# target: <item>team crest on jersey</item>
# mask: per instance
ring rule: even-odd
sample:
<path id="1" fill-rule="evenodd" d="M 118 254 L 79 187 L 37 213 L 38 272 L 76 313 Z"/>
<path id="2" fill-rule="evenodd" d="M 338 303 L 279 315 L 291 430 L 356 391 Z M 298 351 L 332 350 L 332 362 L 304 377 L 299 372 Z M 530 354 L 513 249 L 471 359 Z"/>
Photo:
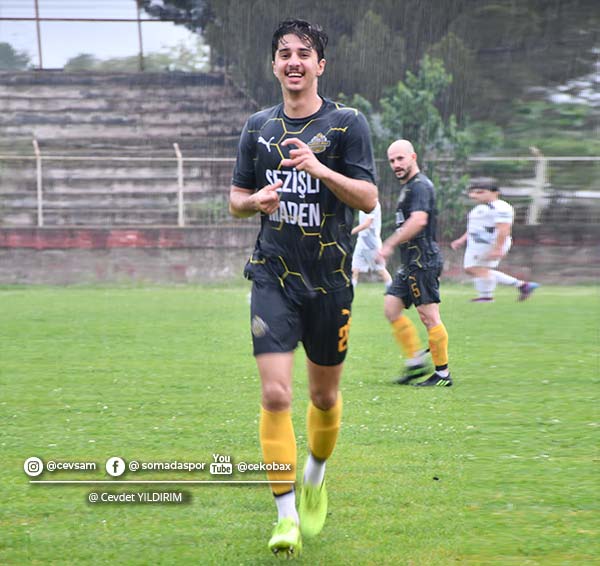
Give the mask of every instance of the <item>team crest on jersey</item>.
<path id="1" fill-rule="evenodd" d="M 257 338 L 264 337 L 269 330 L 269 325 L 259 316 L 255 315 L 252 320 L 251 325 L 251 331 L 253 335 Z"/>
<path id="2" fill-rule="evenodd" d="M 329 147 L 331 143 L 324 134 L 318 133 L 309 141 L 307 145 L 309 146 L 312 151 L 316 154 L 320 153 L 324 151 Z"/>

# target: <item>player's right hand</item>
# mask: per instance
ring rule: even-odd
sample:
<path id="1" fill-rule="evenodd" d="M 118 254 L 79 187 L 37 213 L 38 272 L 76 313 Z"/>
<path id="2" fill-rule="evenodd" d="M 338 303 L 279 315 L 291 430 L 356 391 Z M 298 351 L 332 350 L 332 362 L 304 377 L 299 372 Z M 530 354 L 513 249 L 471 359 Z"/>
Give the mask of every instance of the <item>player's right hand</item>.
<path id="1" fill-rule="evenodd" d="M 392 256 L 394 251 L 394 247 L 384 242 L 381 248 L 379 249 L 377 257 L 377 263 L 385 263 Z"/>
<path id="2" fill-rule="evenodd" d="M 460 248 L 462 244 L 462 243 L 459 238 L 458 240 L 453 240 L 450 244 L 450 246 L 452 250 L 456 250 Z"/>
<path id="3" fill-rule="evenodd" d="M 255 193 L 254 198 L 257 211 L 270 215 L 271 214 L 278 210 L 280 201 L 277 189 L 283 186 L 283 180 L 279 180 L 272 184 L 266 185 L 261 189 Z"/>

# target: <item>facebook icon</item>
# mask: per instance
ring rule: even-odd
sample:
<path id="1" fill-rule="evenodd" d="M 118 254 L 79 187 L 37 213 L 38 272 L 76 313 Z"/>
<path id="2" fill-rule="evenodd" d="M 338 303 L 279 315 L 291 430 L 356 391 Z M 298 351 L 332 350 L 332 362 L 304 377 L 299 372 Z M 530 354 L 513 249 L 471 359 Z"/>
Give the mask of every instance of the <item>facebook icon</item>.
<path id="1" fill-rule="evenodd" d="M 107 473 L 112 477 L 116 477 L 121 476 L 124 472 L 126 468 L 125 462 L 122 458 L 118 457 L 112 457 L 107 460 L 105 468 Z"/>

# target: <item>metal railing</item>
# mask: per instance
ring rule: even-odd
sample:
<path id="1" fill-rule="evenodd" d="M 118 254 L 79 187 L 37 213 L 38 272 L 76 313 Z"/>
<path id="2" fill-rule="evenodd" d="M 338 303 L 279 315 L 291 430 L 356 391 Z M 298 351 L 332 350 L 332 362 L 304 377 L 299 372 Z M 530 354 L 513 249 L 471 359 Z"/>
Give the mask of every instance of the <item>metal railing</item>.
<path id="1" fill-rule="evenodd" d="M 39 0 L 33 0 L 35 15 L 32 17 L 0 16 L 0 22 L 34 22 L 36 27 L 36 39 L 38 59 L 38 70 L 44 70 L 43 55 L 43 39 L 41 27 L 41 22 L 84 23 L 82 22 L 95 23 L 134 23 L 137 27 L 138 51 L 138 65 L 140 71 L 144 71 L 143 24 L 150 23 L 157 23 L 174 22 L 181 23 L 180 21 L 172 19 L 158 19 L 142 18 L 142 10 L 140 2 L 136 0 L 131 0 L 135 5 L 137 18 L 122 18 L 107 17 L 103 18 L 97 17 L 93 18 L 51 17 L 40 17 Z"/>
<path id="2" fill-rule="evenodd" d="M 183 227 L 190 224 L 188 220 L 190 207 L 195 206 L 197 211 L 209 206 L 212 222 L 219 222 L 229 218 L 227 207 L 228 184 L 212 179 L 204 183 L 205 189 L 199 188 L 200 168 L 186 171 L 185 166 L 203 165 L 214 168 L 215 164 L 228 165 L 232 170 L 235 159 L 231 157 L 185 157 L 177 143 L 173 143 L 173 155 L 169 157 L 90 155 L 85 156 L 44 154 L 37 140 L 33 140 L 33 155 L 16 154 L 0 155 L 0 176 L 2 172 L 1 162 L 33 162 L 35 169 L 36 226 L 41 227 L 46 226 L 46 211 L 48 207 L 48 197 L 54 193 L 45 186 L 50 182 L 44 176 L 52 163 L 72 164 L 81 163 L 80 176 L 85 172 L 84 163 L 99 163 L 106 167 L 109 162 L 120 164 L 172 164 L 172 182 L 165 181 L 170 187 L 152 191 L 153 177 L 136 177 L 136 166 L 127 169 L 127 176 L 104 178 L 96 182 L 101 185 L 100 192 L 106 196 L 121 196 L 134 192 L 136 196 L 156 194 L 174 196 L 176 202 L 176 226 Z M 529 225 L 538 225 L 542 219 L 542 213 L 553 199 L 569 199 L 574 202 L 591 202 L 600 205 L 600 182 L 596 176 L 591 190 L 580 190 L 572 187 L 565 191 L 551 184 L 550 177 L 551 168 L 560 163 L 580 164 L 593 163 L 592 179 L 600 164 L 600 157 L 545 157 L 539 152 L 532 156 L 489 157 L 481 156 L 473 157 L 468 160 L 470 172 L 476 175 L 489 172 L 484 168 L 510 163 L 515 171 L 507 183 L 500 183 L 501 192 L 506 199 L 521 203 L 521 208 L 526 207 L 519 222 Z M 378 166 L 382 179 L 380 185 L 380 195 L 392 204 L 395 184 L 385 161 L 378 159 Z M 142 184 L 142 188 L 134 191 L 118 190 L 112 191 L 108 185 L 112 182 L 122 182 L 133 181 Z M 77 192 L 59 191 L 59 197 L 65 200 L 60 206 L 62 211 L 69 210 L 69 198 L 85 195 L 85 190 Z M 23 179 L 32 178 L 32 168 L 23 167 L 19 174 L 17 183 L 24 183 Z M 59 169 L 59 174 L 54 176 L 53 184 L 67 183 L 73 179 L 60 179 L 61 173 Z M 0 190 L 0 220 L 3 212 L 3 201 L 9 193 Z M 533 170 L 522 170 L 523 165 L 533 166 Z M 127 213 L 125 206 L 120 212 Z M 74 178 L 78 180 L 76 168 Z"/>

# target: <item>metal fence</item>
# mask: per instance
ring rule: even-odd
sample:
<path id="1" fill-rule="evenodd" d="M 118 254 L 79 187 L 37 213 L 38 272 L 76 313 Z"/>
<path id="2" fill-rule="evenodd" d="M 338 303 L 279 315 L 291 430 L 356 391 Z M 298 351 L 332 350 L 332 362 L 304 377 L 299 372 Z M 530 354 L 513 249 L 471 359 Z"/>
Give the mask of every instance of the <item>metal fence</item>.
<path id="1" fill-rule="evenodd" d="M 158 157 L 106 155 L 45 155 L 37 141 L 33 140 L 33 154 L 0 155 L 0 224 L 7 226 L 130 225 L 173 225 L 180 226 L 221 224 L 231 221 L 228 211 L 228 189 L 234 161 L 233 157 L 196 157 L 184 155 L 175 142 L 171 156 Z M 600 157 L 548 157 L 538 155 L 525 157 L 472 157 L 468 162 L 468 173 L 473 176 L 491 176 L 498 180 L 503 197 L 515 207 L 517 224 L 535 225 L 547 222 L 596 223 L 600 221 Z M 380 197 L 385 215 L 392 217 L 397 183 L 384 160 L 378 162 Z"/>
<path id="2" fill-rule="evenodd" d="M 115 29 L 105 24 L 124 26 L 123 30 L 127 35 L 135 36 L 137 64 L 139 71 L 145 71 L 144 36 L 144 28 L 149 23 L 154 28 L 175 23 L 182 24 L 181 20 L 164 18 L 160 19 L 153 19 L 142 10 L 141 3 L 137 0 L 131 0 L 127 4 L 102 6 L 102 2 L 85 4 L 75 2 L 70 5 L 62 2 L 44 3 L 39 0 L 33 0 L 29 2 L 11 2 L 0 13 L 0 24 L 25 25 L 31 24 L 35 28 L 31 30 L 25 28 L 21 29 L 21 34 L 26 34 L 30 38 L 31 48 L 26 51 L 35 51 L 37 60 L 35 66 L 39 70 L 52 68 L 55 66 L 46 64 L 46 51 L 52 51 L 52 41 L 56 34 L 51 34 L 50 38 L 45 36 L 43 26 L 53 26 L 65 24 L 90 24 L 96 26 L 103 26 L 106 30 L 106 41 L 111 41 L 111 34 Z M 82 51 L 73 51 L 72 56 L 83 53 L 90 53 L 94 48 L 91 42 L 81 45 Z M 115 11 L 120 14 L 133 14 L 135 17 L 114 16 Z M 98 12 L 105 14 L 114 14 L 110 16 L 98 17 Z M 86 15 L 72 17 L 73 13 Z M 73 43 L 72 37 L 69 43 Z"/>

